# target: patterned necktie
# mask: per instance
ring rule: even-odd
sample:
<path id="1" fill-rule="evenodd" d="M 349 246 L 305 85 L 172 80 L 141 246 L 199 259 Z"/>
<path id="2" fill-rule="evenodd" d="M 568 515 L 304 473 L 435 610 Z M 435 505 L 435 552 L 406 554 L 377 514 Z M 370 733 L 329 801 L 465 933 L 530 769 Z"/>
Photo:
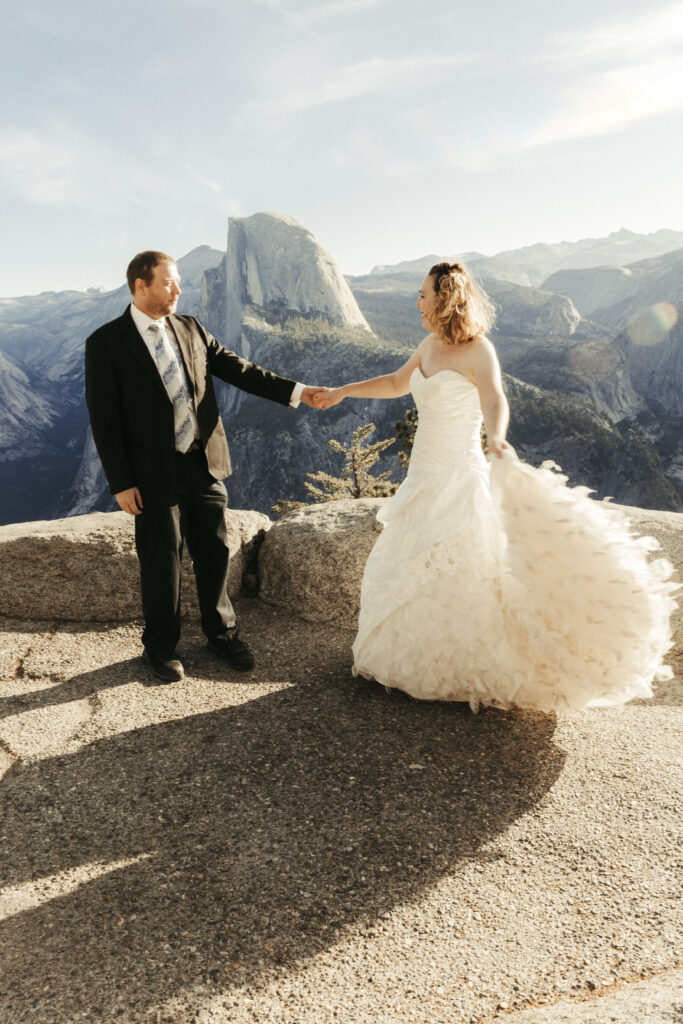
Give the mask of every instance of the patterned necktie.
<path id="1" fill-rule="evenodd" d="M 177 450 L 185 454 L 194 440 L 194 427 L 190 414 L 191 400 L 177 356 L 164 331 L 158 323 L 152 323 L 149 328 L 154 334 L 154 357 L 166 390 L 173 404 L 174 414 L 175 444 Z"/>

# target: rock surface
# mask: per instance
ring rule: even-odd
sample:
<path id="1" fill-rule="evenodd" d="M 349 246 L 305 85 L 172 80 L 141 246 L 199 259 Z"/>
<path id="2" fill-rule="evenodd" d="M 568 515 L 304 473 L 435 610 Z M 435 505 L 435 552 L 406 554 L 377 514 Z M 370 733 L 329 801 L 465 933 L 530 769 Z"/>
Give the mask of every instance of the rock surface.
<path id="1" fill-rule="evenodd" d="M 683 970 L 678 970 L 664 976 L 633 982 L 586 1001 L 563 1002 L 517 1013 L 503 1019 L 509 1024 L 680 1024 L 683 1019 Z"/>
<path id="2" fill-rule="evenodd" d="M 680 1024 L 682 1003 L 680 888 L 683 842 L 680 812 L 683 636 L 671 660 L 678 676 L 659 686 L 654 699 L 579 714 L 482 711 L 474 716 L 466 705 L 418 701 L 351 676 L 352 615 L 365 557 L 378 532 L 376 499 L 310 507 L 281 519 L 267 532 L 260 561 L 264 595 L 283 607 L 243 598 L 238 607 L 240 629 L 257 656 L 253 673 L 234 673 L 208 652 L 197 622 L 186 621 L 179 650 L 187 676 L 172 686 L 158 685 L 140 659 L 139 628 L 129 622 L 92 622 L 92 608 L 113 620 L 133 617 L 137 578 L 130 520 L 122 513 L 0 529 L 0 630 L 0 947 L 3 951 L 0 1021 L 15 1024 L 339 1024 L 503 1024 Z M 627 509 L 637 532 L 654 534 L 678 569 L 683 568 L 682 515 Z M 265 517 L 230 511 L 229 530 L 246 545 Z M 18 618 L 32 602 L 33 618 Z"/>
<path id="3" fill-rule="evenodd" d="M 627 266 L 595 267 L 588 270 L 567 270 L 551 275 L 542 285 L 549 290 L 570 297 L 581 314 L 604 325 L 613 334 L 624 328 L 636 311 L 663 303 L 683 303 L 683 249 L 678 248 L 665 254 L 631 263 Z"/>
<path id="4" fill-rule="evenodd" d="M 124 512 L 91 514 L 53 521 L 16 524 L 0 527 L 0 615 L 60 621 L 127 621 L 140 617 L 139 574 L 132 519 Z M 269 528 L 270 520 L 259 512 L 227 510 L 226 517 L 231 555 L 228 586 L 231 597 L 238 595 L 252 548 L 261 531 Z M 198 610 L 191 562 L 186 552 L 183 561 L 183 616 Z"/>
<path id="5" fill-rule="evenodd" d="M 582 327 L 585 333 L 586 325 L 570 298 L 548 291 L 518 285 L 485 277 L 481 283 L 499 311 L 496 322 L 497 330 L 506 337 L 544 338 L 556 336 L 571 337 Z M 597 334 L 603 333 L 597 328 Z"/>
<path id="6" fill-rule="evenodd" d="M 679 904 L 683 841 L 681 809 L 681 676 L 648 701 L 576 715 L 483 711 L 475 716 L 464 705 L 421 702 L 350 676 L 352 628 L 305 622 L 259 601 L 239 603 L 240 627 L 256 654 L 256 670 L 237 675 L 209 654 L 198 626 L 186 622 L 180 647 L 187 677 L 174 686 L 158 686 L 140 660 L 136 626 L 1 621 L 0 668 L 0 947 L 3 951 L 0 1019 L 5 1024 L 490 1024 L 532 1024 L 599 1024 L 676 1024 L 683 932 Z M 632 982 L 651 975 L 659 1017 L 641 1012 L 649 990 Z M 670 994 L 669 1017 L 660 994 Z"/>
<path id="7" fill-rule="evenodd" d="M 347 626 L 354 626 L 358 616 L 361 578 L 367 557 L 381 529 L 375 515 L 385 499 L 338 500 L 308 507 L 288 514 L 272 526 L 259 552 L 260 597 L 267 602 L 290 611 L 301 618 L 319 622 L 336 621 Z"/>
<path id="8" fill-rule="evenodd" d="M 258 213 L 246 218 L 229 218 L 226 272 L 226 308 L 227 314 L 225 345 L 239 352 L 242 344 L 242 317 L 249 314 L 249 307 L 266 308 L 274 306 L 301 313 L 317 312 L 343 325 L 370 330 L 345 279 L 331 255 L 323 248 L 310 231 L 292 217 L 283 214 Z"/>

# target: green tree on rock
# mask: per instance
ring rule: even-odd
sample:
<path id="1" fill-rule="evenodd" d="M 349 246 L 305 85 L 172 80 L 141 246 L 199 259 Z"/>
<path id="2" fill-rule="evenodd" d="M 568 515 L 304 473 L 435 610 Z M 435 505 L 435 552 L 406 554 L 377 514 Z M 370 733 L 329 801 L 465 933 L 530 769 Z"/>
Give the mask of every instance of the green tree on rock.
<path id="1" fill-rule="evenodd" d="M 390 480 L 391 470 L 375 476 L 370 471 L 383 451 L 395 442 L 395 437 L 363 446 L 376 428 L 372 422 L 354 430 L 350 444 L 345 445 L 334 439 L 329 440 L 330 447 L 336 452 L 344 456 L 345 463 L 340 477 L 335 477 L 323 471 L 308 474 L 304 486 L 311 497 L 311 502 L 280 500 L 271 509 L 272 515 L 281 515 L 313 503 L 321 503 L 340 499 L 372 497 L 387 497 L 395 493 L 398 485 Z"/>
<path id="2" fill-rule="evenodd" d="M 402 450 L 400 451 L 398 456 L 401 467 L 407 472 L 413 445 L 414 438 L 418 423 L 418 410 L 414 407 L 406 410 L 404 420 L 395 422 L 395 427 L 397 438 L 400 441 Z"/>

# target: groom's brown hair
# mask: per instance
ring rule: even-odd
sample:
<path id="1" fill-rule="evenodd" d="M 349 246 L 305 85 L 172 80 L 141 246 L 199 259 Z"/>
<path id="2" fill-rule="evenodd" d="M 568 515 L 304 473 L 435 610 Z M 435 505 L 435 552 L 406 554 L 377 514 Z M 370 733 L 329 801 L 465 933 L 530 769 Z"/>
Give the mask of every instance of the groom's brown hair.
<path id="1" fill-rule="evenodd" d="M 135 295 L 135 283 L 137 279 L 142 279 L 146 285 L 150 284 L 152 280 L 154 268 L 160 263 L 165 262 L 175 263 L 174 259 L 163 252 L 151 250 L 146 250 L 135 255 L 128 266 L 126 274 L 128 286 L 132 295 Z"/>

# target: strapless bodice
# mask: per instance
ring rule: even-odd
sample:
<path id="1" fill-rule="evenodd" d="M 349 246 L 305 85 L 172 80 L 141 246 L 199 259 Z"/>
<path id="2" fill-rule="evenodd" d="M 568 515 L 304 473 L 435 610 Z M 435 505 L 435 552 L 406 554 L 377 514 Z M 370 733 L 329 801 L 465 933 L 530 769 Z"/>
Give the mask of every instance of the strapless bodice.
<path id="1" fill-rule="evenodd" d="M 418 425 L 414 440 L 410 466 L 415 470 L 433 465 L 447 463 L 452 465 L 477 463 L 481 465 L 486 463 L 481 447 L 480 436 L 482 420 L 478 389 L 469 379 L 459 372 L 448 369 L 442 370 L 427 378 L 420 369 L 416 367 L 411 376 L 410 385 L 418 413 Z"/>

